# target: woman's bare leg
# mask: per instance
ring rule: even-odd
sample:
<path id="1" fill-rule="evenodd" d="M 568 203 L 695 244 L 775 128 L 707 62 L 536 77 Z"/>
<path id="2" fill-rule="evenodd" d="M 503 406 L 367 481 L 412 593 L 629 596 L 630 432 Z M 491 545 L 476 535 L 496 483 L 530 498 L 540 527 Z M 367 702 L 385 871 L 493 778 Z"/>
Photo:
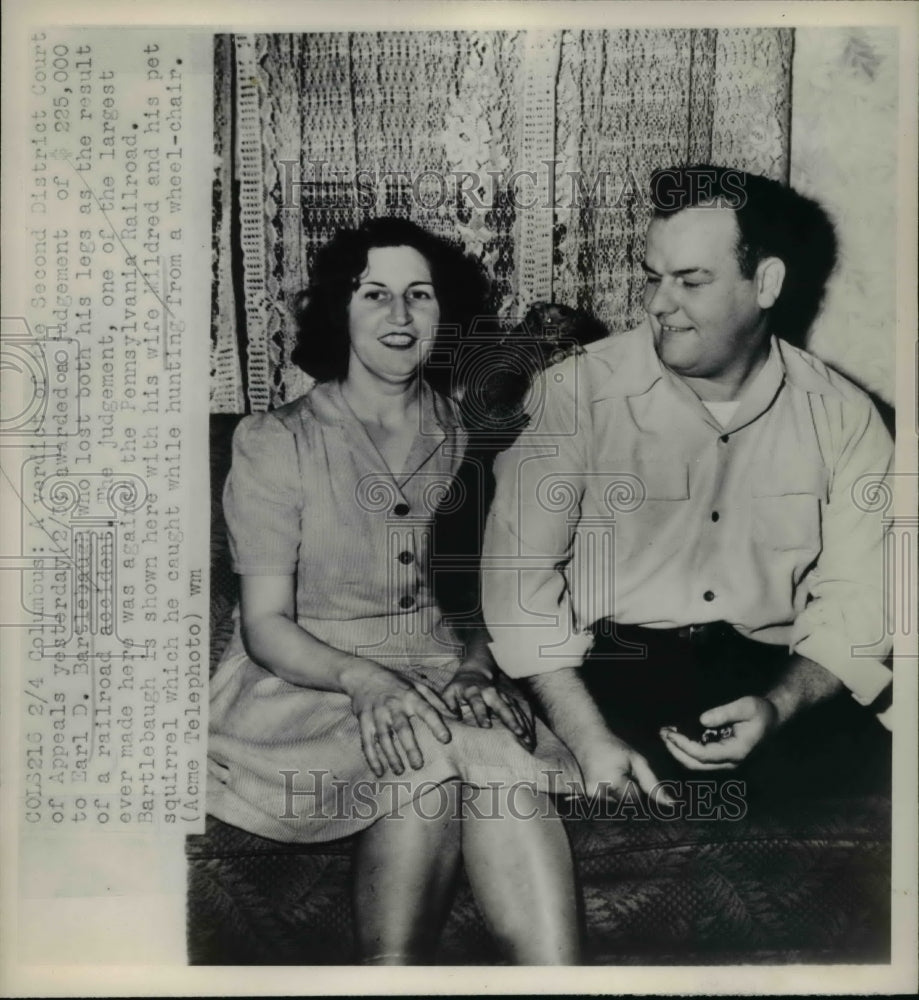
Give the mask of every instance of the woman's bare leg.
<path id="1" fill-rule="evenodd" d="M 464 789 L 463 857 L 473 892 L 489 927 L 513 963 L 523 965 L 552 965 L 575 964 L 580 960 L 578 910 L 573 863 L 567 835 L 549 797 L 522 784 L 505 789 L 494 799 L 495 790 Z"/>
<path id="2" fill-rule="evenodd" d="M 412 803 L 402 807 L 399 814 L 380 819 L 360 835 L 353 864 L 355 926 L 359 959 L 365 964 L 400 965 L 430 963 L 450 904 L 461 851 L 461 822 L 457 806 L 457 782 L 450 782 L 422 794 Z"/>

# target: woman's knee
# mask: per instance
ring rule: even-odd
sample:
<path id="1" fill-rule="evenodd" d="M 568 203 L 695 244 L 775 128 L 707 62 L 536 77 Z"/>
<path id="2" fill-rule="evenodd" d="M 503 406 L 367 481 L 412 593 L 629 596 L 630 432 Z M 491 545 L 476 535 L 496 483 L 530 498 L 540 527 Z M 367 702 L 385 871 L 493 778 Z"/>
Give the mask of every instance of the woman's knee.
<path id="1" fill-rule="evenodd" d="M 400 781 L 390 797 L 378 803 L 378 818 L 374 824 L 406 824 L 419 825 L 443 824 L 461 816 L 461 782 L 455 778 L 443 781 L 428 780 L 416 785 Z"/>
<path id="2" fill-rule="evenodd" d="M 460 797 L 464 818 L 523 821 L 557 819 L 559 815 L 552 797 L 531 781 L 520 781 L 511 783 L 490 785 L 485 787 L 464 784 L 460 792 Z"/>

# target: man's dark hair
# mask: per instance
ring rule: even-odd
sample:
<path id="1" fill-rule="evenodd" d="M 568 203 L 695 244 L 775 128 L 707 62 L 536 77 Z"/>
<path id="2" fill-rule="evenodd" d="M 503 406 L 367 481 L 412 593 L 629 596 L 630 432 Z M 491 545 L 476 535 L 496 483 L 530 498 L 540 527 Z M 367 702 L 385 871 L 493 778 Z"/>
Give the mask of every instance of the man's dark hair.
<path id="1" fill-rule="evenodd" d="M 319 382 L 343 378 L 347 374 L 350 343 L 347 314 L 349 302 L 367 265 L 369 249 L 398 246 L 413 247 L 427 260 L 440 309 L 439 326 L 459 328 L 460 336 L 467 331 L 474 318 L 484 312 L 488 284 L 480 265 L 457 245 L 431 233 L 409 220 L 392 217 L 369 219 L 355 229 L 340 229 L 318 252 L 311 268 L 308 287 L 295 298 L 292 311 L 298 327 L 298 336 L 291 360 Z M 429 381 L 440 384 L 443 373 L 426 372 Z"/>
<path id="2" fill-rule="evenodd" d="M 785 263 L 786 272 L 780 296 L 769 312 L 769 331 L 802 347 L 809 329 L 820 309 L 828 280 L 836 264 L 838 247 L 834 225 L 826 212 L 817 202 L 770 178 L 732 168 L 699 164 L 655 170 L 650 179 L 650 194 L 655 217 L 665 218 L 687 208 L 714 205 L 733 208 L 738 226 L 737 259 L 742 276 L 752 278 L 760 261 L 767 257 L 778 257 Z"/>

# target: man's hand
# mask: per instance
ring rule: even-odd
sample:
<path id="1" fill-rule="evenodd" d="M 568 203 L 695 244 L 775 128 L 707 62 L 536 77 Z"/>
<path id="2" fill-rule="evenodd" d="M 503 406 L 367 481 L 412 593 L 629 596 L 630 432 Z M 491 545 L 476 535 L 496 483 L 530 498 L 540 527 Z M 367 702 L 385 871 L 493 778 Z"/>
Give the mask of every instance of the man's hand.
<path id="1" fill-rule="evenodd" d="M 529 750 L 535 745 L 535 728 L 532 723 L 532 713 L 522 693 L 499 674 L 493 677 L 478 670 L 461 668 L 441 692 L 441 696 L 448 707 L 461 716 L 464 705 L 468 707 L 477 726 L 490 729 L 493 716 L 511 730 Z"/>
<path id="2" fill-rule="evenodd" d="M 677 761 L 690 770 L 701 771 L 734 769 L 752 752 L 755 747 L 779 725 L 779 713 L 774 703 L 765 697 L 746 696 L 724 705 L 713 708 L 703 713 L 698 720 L 703 727 L 714 729 L 730 725 L 734 734 L 719 741 L 705 744 L 693 740 L 669 727 L 661 729 L 661 735 L 668 750 Z"/>
<path id="3" fill-rule="evenodd" d="M 550 726 L 556 734 L 569 748 L 578 762 L 584 779 L 584 790 L 591 799 L 599 795 L 624 796 L 631 781 L 659 803 L 671 805 L 674 801 L 657 779 L 646 758 L 612 733 L 575 668 L 561 669 L 533 676 L 531 682 L 548 715 Z"/>
<path id="4" fill-rule="evenodd" d="M 635 782 L 645 794 L 664 804 L 673 804 L 673 800 L 663 787 L 658 787 L 658 780 L 644 756 L 639 753 L 626 743 L 611 735 L 606 740 L 582 751 L 578 758 L 585 784 L 585 793 L 592 798 L 602 794 L 620 798 L 626 794 L 630 782 Z"/>

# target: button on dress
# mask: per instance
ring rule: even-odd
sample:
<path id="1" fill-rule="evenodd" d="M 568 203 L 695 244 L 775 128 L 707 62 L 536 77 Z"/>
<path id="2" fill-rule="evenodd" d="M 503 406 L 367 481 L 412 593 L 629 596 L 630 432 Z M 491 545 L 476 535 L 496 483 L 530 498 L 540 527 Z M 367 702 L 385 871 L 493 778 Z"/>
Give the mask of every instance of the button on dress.
<path id="1" fill-rule="evenodd" d="M 451 402 L 423 385 L 419 428 L 403 472 L 394 477 L 343 397 L 338 382 L 319 383 L 297 401 L 271 412 L 245 418 L 237 427 L 224 503 L 234 570 L 241 575 L 295 575 L 297 624 L 328 646 L 376 661 L 407 678 L 424 680 L 439 693 L 459 668 L 462 648 L 436 605 L 429 577 L 431 521 L 461 461 L 466 441 Z M 542 790 L 565 792 L 581 776 L 569 750 L 537 719 L 535 748 L 531 751 L 497 720 L 489 730 L 477 727 L 467 709 L 462 721 L 446 718 L 452 741 L 442 745 L 420 719 L 411 720 L 425 762 L 423 768 L 376 778 L 363 756 L 358 724 L 347 695 L 292 685 L 251 660 L 244 649 L 237 617 L 235 633 L 211 681 L 208 811 L 222 820 L 259 835 L 287 842 L 318 842 L 351 835 L 451 778 L 482 787 L 529 781 Z"/>

